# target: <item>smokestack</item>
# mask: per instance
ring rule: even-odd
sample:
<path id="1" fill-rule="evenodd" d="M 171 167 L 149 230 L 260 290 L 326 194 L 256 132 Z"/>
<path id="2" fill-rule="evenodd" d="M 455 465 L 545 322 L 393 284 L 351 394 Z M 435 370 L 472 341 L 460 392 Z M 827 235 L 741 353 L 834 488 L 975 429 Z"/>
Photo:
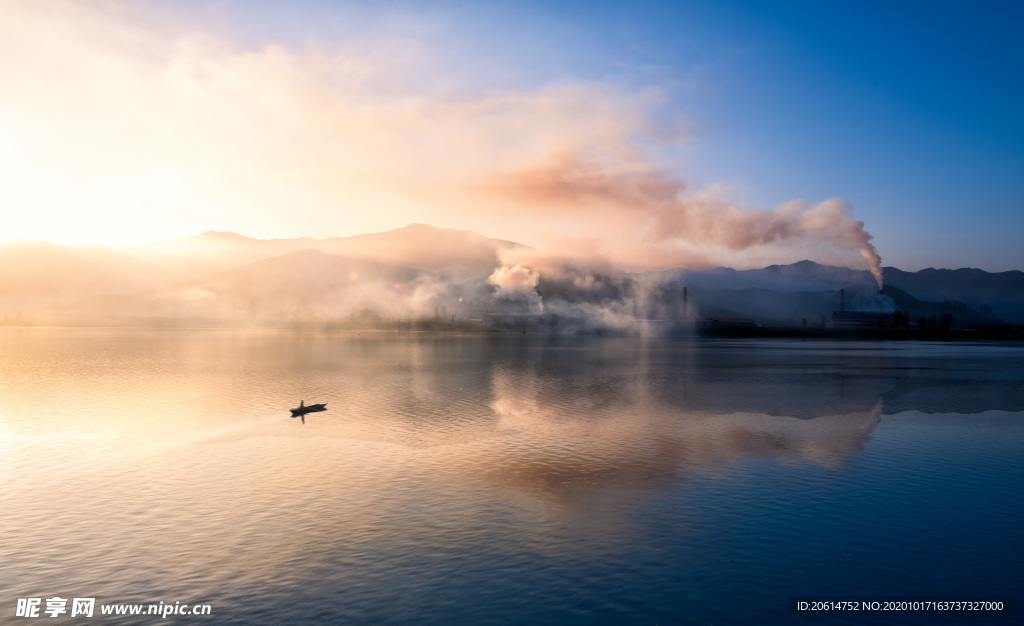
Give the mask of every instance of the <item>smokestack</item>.
<path id="1" fill-rule="evenodd" d="M 845 289 L 841 289 L 840 292 L 840 312 L 844 312 L 845 310 Z"/>
<path id="2" fill-rule="evenodd" d="M 687 287 L 684 286 L 683 292 L 684 314 L 684 319 L 688 319 L 688 300 Z"/>

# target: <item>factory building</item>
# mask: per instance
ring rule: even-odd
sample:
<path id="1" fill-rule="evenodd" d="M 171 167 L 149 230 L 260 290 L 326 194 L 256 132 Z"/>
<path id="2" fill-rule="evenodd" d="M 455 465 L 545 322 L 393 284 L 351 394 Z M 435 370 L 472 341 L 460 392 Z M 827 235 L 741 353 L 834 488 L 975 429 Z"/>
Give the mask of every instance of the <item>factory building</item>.
<path id="1" fill-rule="evenodd" d="M 894 327 L 895 320 L 893 312 L 845 311 L 845 289 L 840 289 L 840 310 L 832 312 L 832 320 L 830 325 L 835 328 L 856 329 L 890 329 Z"/>

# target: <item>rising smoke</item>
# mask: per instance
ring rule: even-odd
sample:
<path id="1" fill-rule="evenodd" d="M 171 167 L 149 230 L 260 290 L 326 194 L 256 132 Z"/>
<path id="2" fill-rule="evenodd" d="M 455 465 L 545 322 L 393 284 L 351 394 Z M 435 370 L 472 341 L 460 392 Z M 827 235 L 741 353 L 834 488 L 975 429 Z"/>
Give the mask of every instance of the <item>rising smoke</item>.
<path id="1" fill-rule="evenodd" d="M 881 258 L 871 241 L 873 236 L 864 229 L 864 222 L 852 220 L 850 204 L 840 198 L 833 198 L 812 206 L 798 201 L 791 202 L 772 210 L 743 211 L 732 205 L 725 204 L 713 205 L 688 197 L 679 197 L 657 216 L 657 223 L 652 234 L 655 240 L 685 239 L 712 242 L 737 251 L 746 250 L 754 246 L 810 237 L 821 237 L 840 246 L 856 250 L 867 262 L 880 290 L 882 283 Z"/>
<path id="2" fill-rule="evenodd" d="M 563 155 L 524 169 L 496 176 L 488 182 L 489 190 L 522 206 L 548 209 L 556 207 L 603 231 L 606 236 L 620 238 L 607 249 L 622 248 L 623 240 L 635 239 L 632 259 L 663 266 L 687 266 L 693 263 L 695 250 L 699 256 L 698 264 L 717 257 L 715 250 L 745 252 L 778 244 L 788 245 L 811 242 L 823 243 L 839 251 L 855 251 L 865 260 L 880 289 L 882 285 L 881 259 L 861 221 L 854 220 L 850 204 L 838 196 L 813 205 L 798 200 L 785 203 L 774 209 L 743 210 L 729 200 L 725 191 L 719 188 L 690 192 L 684 179 L 669 173 L 656 170 L 642 158 L 638 160 L 604 159 L 595 161 L 578 156 Z"/>
<path id="3" fill-rule="evenodd" d="M 523 300 L 536 305 L 536 312 L 542 312 L 544 308 L 543 300 L 536 289 L 540 277 L 540 273 L 517 264 L 510 267 L 504 265 L 495 269 L 488 279 L 488 283 L 495 285 L 497 289 L 494 298 L 513 300 Z"/>

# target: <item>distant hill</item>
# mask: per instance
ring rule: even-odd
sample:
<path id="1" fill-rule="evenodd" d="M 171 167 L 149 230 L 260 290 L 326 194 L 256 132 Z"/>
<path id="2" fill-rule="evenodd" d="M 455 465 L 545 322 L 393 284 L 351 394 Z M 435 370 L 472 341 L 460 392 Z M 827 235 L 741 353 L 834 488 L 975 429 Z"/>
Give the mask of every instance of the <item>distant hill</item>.
<path id="1" fill-rule="evenodd" d="M 1024 272 L 989 273 L 978 269 L 905 271 L 885 267 L 885 293 L 879 293 L 869 272 L 805 261 L 750 270 L 715 268 L 704 271 L 678 269 L 638 274 L 566 266 L 541 273 L 534 283 L 500 290 L 486 279 L 500 265 L 503 252 L 527 246 L 466 231 L 415 224 L 388 232 L 320 240 L 308 238 L 258 240 L 233 233 L 208 231 L 197 236 L 113 249 L 102 246 L 64 246 L 41 242 L 0 243 L 0 316 L 32 311 L 49 312 L 58 320 L 129 317 L 201 320 L 215 318 L 225 323 L 370 317 L 450 319 L 457 313 L 466 320 L 499 313 L 505 316 L 543 314 L 573 321 L 574 326 L 627 326 L 638 320 L 670 320 L 685 317 L 745 317 L 766 324 L 818 324 L 839 307 L 839 289 L 845 289 L 847 310 L 908 310 L 913 318 L 950 313 L 957 324 L 1010 322 L 1024 323 Z M 684 306 L 684 287 L 690 298 Z"/>
<path id="2" fill-rule="evenodd" d="M 37 241 L 13 241 L 0 244 L 0 306 L 5 311 L 30 308 L 59 303 L 67 303 L 102 294 L 126 294 L 167 287 L 181 277 L 178 273 L 106 247 L 97 245 L 69 246 Z"/>
<path id="3" fill-rule="evenodd" d="M 936 301 L 960 301 L 976 309 L 987 305 L 997 315 L 1007 320 L 1024 324 L 1024 272 L 1014 271 L 991 273 L 979 269 L 965 268 L 955 270 L 930 268 L 916 272 L 907 272 L 887 266 L 884 270 L 886 284 L 903 290 L 923 300 Z"/>
<path id="4" fill-rule="evenodd" d="M 531 249 L 527 246 L 509 241 L 488 238 L 470 231 L 438 228 L 421 224 L 413 224 L 393 231 L 322 240 L 315 248 L 325 252 L 357 258 L 373 260 L 438 271 L 490 273 L 499 262 L 498 254 L 503 251 L 518 248 Z"/>
<path id="5" fill-rule="evenodd" d="M 736 270 L 729 268 L 715 268 L 703 271 L 681 269 L 634 275 L 638 277 L 655 278 L 677 286 L 695 287 L 711 292 L 720 292 L 715 300 L 736 309 L 738 296 L 725 294 L 754 288 L 762 292 L 746 294 L 747 310 L 771 311 L 770 316 L 775 318 L 786 309 L 776 297 L 763 292 L 767 291 L 793 295 L 785 300 L 794 304 L 802 299 L 810 315 L 817 316 L 837 308 L 838 298 L 834 293 L 826 298 L 832 302 L 827 306 L 805 292 L 836 292 L 840 289 L 848 289 L 851 297 L 865 298 L 875 290 L 875 283 L 869 271 L 824 265 L 806 260 L 789 265 L 773 265 L 762 269 Z M 911 273 L 887 266 L 883 270 L 886 295 L 892 297 L 900 309 L 928 311 L 928 315 L 959 311 L 959 317 L 974 319 L 979 316 L 964 315 L 965 307 L 978 313 L 988 306 L 993 315 L 1006 321 L 1024 323 L 1024 272 L 1017 271 L 992 273 L 977 269 L 940 270 L 928 269 Z"/>
<path id="6" fill-rule="evenodd" d="M 306 237 L 291 239 L 255 239 L 228 232 L 208 231 L 196 236 L 155 242 L 141 246 L 122 246 L 120 251 L 151 263 L 175 270 L 196 278 L 271 257 L 308 249 L 354 258 L 447 272 L 491 272 L 496 265 L 500 251 L 526 246 L 513 242 L 488 238 L 469 231 L 437 228 L 421 224 L 413 224 L 393 231 L 319 240 Z"/>
<path id="7" fill-rule="evenodd" d="M 285 239 L 255 239 L 229 232 L 207 231 L 198 235 L 176 239 L 164 240 L 136 246 L 122 246 L 117 249 L 126 254 L 191 278 L 195 278 L 254 262 L 263 259 L 305 249 L 314 248 L 317 240 L 307 238 Z"/>
<path id="8" fill-rule="evenodd" d="M 434 273 L 420 269 L 325 253 L 314 249 L 307 249 L 261 260 L 184 283 L 163 291 L 131 295 L 94 298 L 75 307 L 74 313 L 80 315 L 236 320 L 245 323 L 359 319 L 433 317 L 452 314 L 459 297 L 474 296 L 473 301 L 489 301 L 490 291 L 481 290 L 480 280 L 440 280 Z"/>
<path id="9" fill-rule="evenodd" d="M 751 288 L 764 289 L 785 293 L 791 292 L 832 290 L 857 285 L 868 287 L 876 283 L 868 270 L 859 271 L 847 268 L 824 265 L 805 260 L 789 265 L 773 265 L 761 269 L 739 270 L 723 267 L 700 271 L 680 269 L 644 273 L 635 275 L 704 289 L 719 290 L 725 289 L 738 290 Z"/>

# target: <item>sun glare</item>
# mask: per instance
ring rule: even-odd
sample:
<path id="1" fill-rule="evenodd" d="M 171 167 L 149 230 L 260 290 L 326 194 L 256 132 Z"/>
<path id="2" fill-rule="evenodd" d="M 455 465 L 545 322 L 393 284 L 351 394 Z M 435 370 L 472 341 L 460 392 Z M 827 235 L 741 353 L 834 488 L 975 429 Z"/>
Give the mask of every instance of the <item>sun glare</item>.
<path id="1" fill-rule="evenodd" d="M 154 171 L 138 176 L 126 176 L 121 179 L 105 176 L 87 180 L 74 180 L 56 171 L 34 164 L 22 154 L 8 135 L 0 134 L 0 186 L 3 190 L 4 202 L 3 240 L 20 239 L 41 240 L 70 245 L 89 243 L 118 245 L 193 234 L 202 230 L 201 226 L 181 219 L 181 210 L 189 201 L 189 186 L 184 178 L 175 171 Z"/>

